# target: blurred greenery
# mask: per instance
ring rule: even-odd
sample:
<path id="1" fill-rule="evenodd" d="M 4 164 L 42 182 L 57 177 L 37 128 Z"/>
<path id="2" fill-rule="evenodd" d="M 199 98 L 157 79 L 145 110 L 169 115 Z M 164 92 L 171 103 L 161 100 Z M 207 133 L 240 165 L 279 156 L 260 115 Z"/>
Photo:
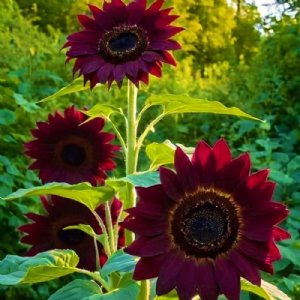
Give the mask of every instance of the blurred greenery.
<path id="1" fill-rule="evenodd" d="M 227 105 L 233 105 L 266 121 L 262 123 L 225 116 L 197 115 L 182 115 L 166 117 L 147 138 L 146 144 L 168 140 L 193 147 L 201 137 L 212 144 L 221 136 L 227 139 L 236 156 L 242 151 L 250 151 L 254 169 L 271 168 L 271 180 L 278 182 L 275 199 L 286 203 L 290 208 L 290 215 L 284 226 L 293 234 L 290 241 L 280 243 L 283 259 L 275 264 L 276 272 L 274 276 L 263 275 L 266 280 L 275 284 L 294 299 L 300 299 L 300 154 L 300 88 L 300 39 L 299 0 L 277 1 L 282 15 L 261 17 L 256 6 L 243 0 L 228 1 L 224 0 L 167 0 L 167 4 L 174 6 L 176 13 L 182 16 L 177 22 L 187 29 L 177 37 L 183 46 L 183 51 L 174 54 L 179 62 L 177 68 L 165 67 L 162 79 L 151 78 L 151 86 L 142 86 L 139 98 L 139 106 L 143 103 L 149 93 L 168 93 L 179 94 L 186 93 L 194 97 L 220 101 Z M 93 91 L 78 93 L 42 103 L 37 102 L 72 81 L 71 64 L 65 65 L 65 53 L 60 50 L 67 34 L 80 29 L 76 20 L 76 14 L 87 12 L 86 1 L 56 0 L 1 0 L 0 5 L 0 160 L 0 196 L 4 196 L 21 187 L 31 187 L 39 182 L 35 173 L 27 170 L 30 161 L 24 157 L 22 144 L 30 139 L 30 131 L 37 120 L 43 120 L 55 109 L 63 109 L 73 102 L 79 107 L 90 106 L 98 102 L 125 107 L 126 85 L 120 90 L 113 88 L 109 94 L 106 87 L 100 87 Z M 24 214 L 29 211 L 38 211 L 40 207 L 38 199 L 0 204 L 0 259 L 8 253 L 22 255 L 26 248 L 18 242 L 19 237 L 16 228 L 25 222 Z M 18 288 L 0 287 L 0 299 L 10 300 L 19 299 L 45 299 L 58 283 Z M 151 108 L 140 126 L 145 126 L 157 111 Z M 115 175 L 122 175 L 123 162 L 120 154 Z M 146 170 L 149 164 L 142 154 L 139 169 Z M 123 132 L 124 127 L 116 117 L 116 121 Z"/>

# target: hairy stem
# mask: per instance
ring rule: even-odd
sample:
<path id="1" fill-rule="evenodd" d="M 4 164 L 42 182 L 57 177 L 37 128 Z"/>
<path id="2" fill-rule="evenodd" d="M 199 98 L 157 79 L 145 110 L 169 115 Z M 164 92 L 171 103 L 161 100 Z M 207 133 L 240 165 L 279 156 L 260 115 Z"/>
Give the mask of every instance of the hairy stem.
<path id="1" fill-rule="evenodd" d="M 128 102 L 127 125 L 127 140 L 126 171 L 126 175 L 132 174 L 136 172 L 137 166 L 138 156 L 139 150 L 137 146 L 137 134 L 138 122 L 136 114 L 137 108 L 137 97 L 138 89 L 134 86 L 135 85 L 128 80 Z M 150 295 L 150 284 L 148 280 L 141 281 L 141 288 L 138 300 L 148 300 Z M 127 207 L 134 207 L 136 204 L 135 190 L 134 188 L 130 191 L 128 199 Z M 126 246 L 133 242 L 134 238 L 134 234 L 125 229 L 125 234 Z"/>
<path id="2" fill-rule="evenodd" d="M 132 82 L 128 81 L 128 92 L 127 123 L 127 141 L 126 164 L 126 175 L 132 174 L 136 172 L 137 164 L 137 159 L 138 159 L 136 150 L 137 130 L 136 114 L 137 106 L 137 96 L 138 90 Z M 126 205 L 126 208 L 135 206 L 135 192 L 133 188 L 129 194 Z M 134 237 L 132 233 L 126 230 L 125 235 L 126 245 L 130 244 L 133 241 Z"/>
<path id="3" fill-rule="evenodd" d="M 132 174 L 135 173 L 137 165 L 136 145 L 137 131 L 136 116 L 137 102 L 137 98 L 138 90 L 135 86 L 134 84 L 129 81 L 128 86 L 128 100 L 127 123 L 127 140 L 126 171 L 126 175 Z"/>

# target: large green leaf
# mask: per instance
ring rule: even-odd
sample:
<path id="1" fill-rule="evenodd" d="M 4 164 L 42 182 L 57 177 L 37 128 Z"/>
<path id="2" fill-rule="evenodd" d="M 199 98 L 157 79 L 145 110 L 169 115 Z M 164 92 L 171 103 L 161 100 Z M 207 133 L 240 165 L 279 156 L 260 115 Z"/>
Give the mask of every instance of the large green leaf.
<path id="1" fill-rule="evenodd" d="M 4 200 L 11 200 L 27 196 L 37 196 L 50 194 L 72 199 L 81 203 L 88 207 L 90 210 L 94 210 L 96 208 L 102 203 L 108 200 L 112 199 L 115 194 L 115 190 L 111 187 L 105 186 L 96 187 L 92 187 L 89 183 L 81 183 L 72 185 L 65 183 L 58 183 L 54 182 L 42 186 L 25 189 L 20 189 L 4 198 Z"/>
<path id="2" fill-rule="evenodd" d="M 136 264 L 136 261 L 132 255 L 126 254 L 123 250 L 119 250 L 116 252 L 110 257 L 102 268 L 100 272 L 101 277 L 106 278 L 113 272 L 133 272 L 134 268 Z"/>
<path id="3" fill-rule="evenodd" d="M 98 295 L 92 296 L 85 300 L 136 300 L 139 293 L 139 286 L 136 282 L 132 281 L 131 282 L 131 283 L 124 287 L 119 288 L 112 291 L 108 293 L 102 295 Z"/>
<path id="4" fill-rule="evenodd" d="M 33 257 L 22 257 L 14 255 L 7 255 L 0 263 L 0 284 L 7 285 L 12 285 L 29 283 L 30 284 L 48 281 L 76 272 L 76 267 L 79 261 L 79 259 L 75 252 L 71 250 L 51 250 L 51 251 L 40 253 Z"/>
<path id="5" fill-rule="evenodd" d="M 98 104 L 94 106 L 89 110 L 85 111 L 83 111 L 85 115 L 86 115 L 90 118 L 84 122 L 87 122 L 92 119 L 99 117 L 105 117 L 109 118 L 111 114 L 116 113 L 122 113 L 122 111 L 121 109 L 111 105 L 103 104 Z"/>
<path id="6" fill-rule="evenodd" d="M 246 280 L 245 279 L 241 279 L 241 288 L 243 291 L 247 291 L 255 294 L 267 300 L 291 300 L 288 296 L 281 291 L 275 286 L 263 280 L 260 287 L 252 284 Z"/>
<path id="7" fill-rule="evenodd" d="M 76 279 L 54 293 L 48 300 L 60 300 L 64 299 L 71 300 L 86 300 L 90 299 L 90 296 L 101 294 L 102 294 L 102 292 L 98 284 L 92 281 L 79 279 Z"/>
<path id="8" fill-rule="evenodd" d="M 140 172 L 120 178 L 106 180 L 106 185 L 111 187 L 115 189 L 116 193 L 117 192 L 123 188 L 128 186 L 128 184 L 135 186 L 144 187 L 149 187 L 160 183 L 159 173 L 154 171 L 149 171 L 145 172 Z"/>
<path id="9" fill-rule="evenodd" d="M 44 102 L 46 101 L 55 99 L 59 97 L 77 92 L 83 91 L 89 89 L 89 85 L 84 86 L 82 77 L 78 77 L 80 78 L 76 78 L 73 82 L 57 91 L 57 92 L 47 97 L 40 100 L 39 102 Z"/>
<path id="10" fill-rule="evenodd" d="M 216 101 L 211 101 L 200 99 L 193 98 L 187 95 L 174 95 L 169 94 L 165 95 L 152 95 L 146 100 L 145 104 L 146 106 L 161 105 L 164 110 L 163 114 L 168 115 L 178 113 L 209 113 L 220 114 L 231 115 L 248 118 L 248 119 L 259 120 L 259 119 L 244 112 L 238 108 L 234 107 L 227 107 L 221 103 Z"/>
<path id="11" fill-rule="evenodd" d="M 131 183 L 135 186 L 144 187 L 149 187 L 160 183 L 159 173 L 154 171 L 149 171 L 145 172 L 141 172 L 126 176 L 126 177 L 120 179 L 127 181 Z"/>
<path id="12" fill-rule="evenodd" d="M 159 173 L 150 171 L 148 172 L 142 172 L 130 175 L 126 177 L 119 178 L 113 179 L 107 179 L 106 181 L 106 185 L 112 187 L 118 195 L 120 199 L 128 199 L 133 196 L 132 195 L 133 190 L 133 186 L 138 187 L 149 187 L 160 183 Z M 128 209 L 130 204 L 125 201 L 124 202 L 124 209 Z"/>
<path id="13" fill-rule="evenodd" d="M 174 160 L 175 147 L 166 142 L 164 143 L 152 143 L 146 146 L 146 153 L 150 160 L 151 161 L 150 170 L 157 170 L 160 166 L 168 164 L 173 164 Z"/>

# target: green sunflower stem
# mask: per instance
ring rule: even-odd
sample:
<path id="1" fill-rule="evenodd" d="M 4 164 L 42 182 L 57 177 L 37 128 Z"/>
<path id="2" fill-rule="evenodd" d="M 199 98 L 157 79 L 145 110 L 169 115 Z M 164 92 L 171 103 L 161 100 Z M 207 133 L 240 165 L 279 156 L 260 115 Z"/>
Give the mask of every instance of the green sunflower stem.
<path id="1" fill-rule="evenodd" d="M 138 89 L 136 87 L 129 79 L 128 81 L 128 94 L 127 101 L 128 99 L 127 114 L 127 136 L 126 159 L 126 175 L 132 174 L 136 172 L 138 155 L 136 146 L 137 140 L 137 122 L 136 118 Z M 128 200 L 127 198 L 126 208 L 135 206 L 135 193 L 134 189 L 131 189 L 128 194 Z M 134 237 L 132 233 L 126 230 L 125 234 L 126 246 L 133 242 Z"/>
<path id="2" fill-rule="evenodd" d="M 150 281 L 148 280 L 143 280 L 142 282 L 141 280 L 141 285 L 140 292 L 138 298 L 138 300 L 148 300 L 150 297 Z"/>
<path id="3" fill-rule="evenodd" d="M 129 81 L 128 82 L 128 101 L 127 124 L 127 140 L 126 171 L 126 175 L 132 174 L 136 172 L 137 164 L 136 140 L 137 138 L 137 123 L 136 119 L 137 101 L 138 90 L 134 84 Z"/>
<path id="4" fill-rule="evenodd" d="M 136 172 L 137 166 L 138 157 L 139 149 L 137 146 L 137 130 L 138 126 L 137 115 L 137 100 L 138 90 L 133 83 L 128 80 L 128 100 L 127 123 L 127 140 L 126 163 L 126 175 L 132 174 Z M 148 300 L 150 296 L 150 284 L 149 280 L 141 281 L 141 289 L 139 295 L 138 300 Z M 135 189 L 134 188 L 129 191 L 128 196 L 127 203 L 126 207 L 135 207 L 136 203 Z M 125 234 L 126 246 L 132 243 L 134 239 L 134 234 L 125 229 Z"/>
<path id="5" fill-rule="evenodd" d="M 115 238 L 114 232 L 112 220 L 111 211 L 111 203 L 108 201 L 106 201 L 105 204 L 105 213 L 106 223 L 108 228 L 109 240 L 110 246 L 112 253 L 116 252 L 117 249 L 116 248 L 115 241 L 114 236 Z"/>
<path id="6" fill-rule="evenodd" d="M 100 263 L 99 258 L 100 260 L 99 251 L 97 240 L 95 236 L 93 239 L 94 241 L 95 253 L 96 269 L 97 270 L 101 269 L 100 268 Z"/>
<path id="7" fill-rule="evenodd" d="M 95 217 L 102 231 L 102 232 L 104 238 L 103 243 L 104 250 L 108 257 L 110 257 L 112 254 L 111 248 L 109 242 L 109 238 L 106 227 L 100 216 L 94 210 L 93 214 Z"/>

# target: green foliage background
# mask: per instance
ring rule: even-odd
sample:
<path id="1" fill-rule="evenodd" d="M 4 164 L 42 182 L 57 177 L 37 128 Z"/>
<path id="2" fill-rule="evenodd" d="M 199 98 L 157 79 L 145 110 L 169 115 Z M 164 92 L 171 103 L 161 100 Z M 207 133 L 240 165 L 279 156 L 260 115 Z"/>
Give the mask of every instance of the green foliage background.
<path id="1" fill-rule="evenodd" d="M 139 99 L 141 105 L 149 92 L 178 94 L 187 93 L 191 96 L 221 101 L 225 104 L 236 106 L 264 120 L 264 123 L 241 120 L 223 116 L 185 115 L 168 117 L 159 124 L 154 132 L 149 135 L 147 142 L 169 140 L 193 147 L 200 138 L 212 143 L 222 136 L 228 140 L 236 155 L 243 151 L 250 151 L 254 169 L 271 168 L 271 178 L 278 183 L 275 198 L 290 206 L 290 216 L 284 225 L 292 234 L 292 240 L 280 244 L 283 260 L 275 264 L 276 273 L 274 277 L 264 276 L 267 280 L 274 283 L 294 299 L 300 299 L 300 155 L 300 72 L 300 36 L 299 5 L 298 1 L 287 1 L 286 10 L 281 16 L 262 19 L 256 7 L 242 0 L 234 0 L 230 6 L 226 0 L 174 0 L 168 2 L 181 17 L 177 22 L 187 29 L 178 38 L 183 46 L 183 51 L 175 53 L 179 65 L 175 68 L 165 67 L 162 79 L 151 78 L 151 87 L 143 86 Z M 43 120 L 54 109 L 63 109 L 72 102 L 79 107 L 90 106 L 96 102 L 116 104 L 125 108 L 125 87 L 120 91 L 114 88 L 110 94 L 104 86 L 90 93 L 89 91 L 39 104 L 36 102 L 72 81 L 71 65 L 65 65 L 64 51 L 60 51 L 67 34 L 79 29 L 75 14 L 86 12 L 86 0 L 54 0 L 1 0 L 0 5 L 0 192 L 1 197 L 21 187 L 31 187 L 39 182 L 34 172 L 26 170 L 30 161 L 24 157 L 22 144 L 30 139 L 30 130 L 37 120 Z M 18 242 L 19 237 L 16 228 L 25 222 L 24 214 L 29 211 L 40 211 L 39 199 L 21 202 L 0 203 L 0 260 L 8 253 L 22 255 L 26 248 Z M 49 292 L 55 290 L 56 282 L 45 285 L 17 288 L 0 287 L 0 299 L 10 300 L 19 299 L 47 299 Z M 123 162 L 120 154 L 116 175 L 122 175 Z M 145 156 L 140 159 L 140 169 L 146 169 L 147 164 Z M 156 111 L 149 111 L 149 120 Z"/>

